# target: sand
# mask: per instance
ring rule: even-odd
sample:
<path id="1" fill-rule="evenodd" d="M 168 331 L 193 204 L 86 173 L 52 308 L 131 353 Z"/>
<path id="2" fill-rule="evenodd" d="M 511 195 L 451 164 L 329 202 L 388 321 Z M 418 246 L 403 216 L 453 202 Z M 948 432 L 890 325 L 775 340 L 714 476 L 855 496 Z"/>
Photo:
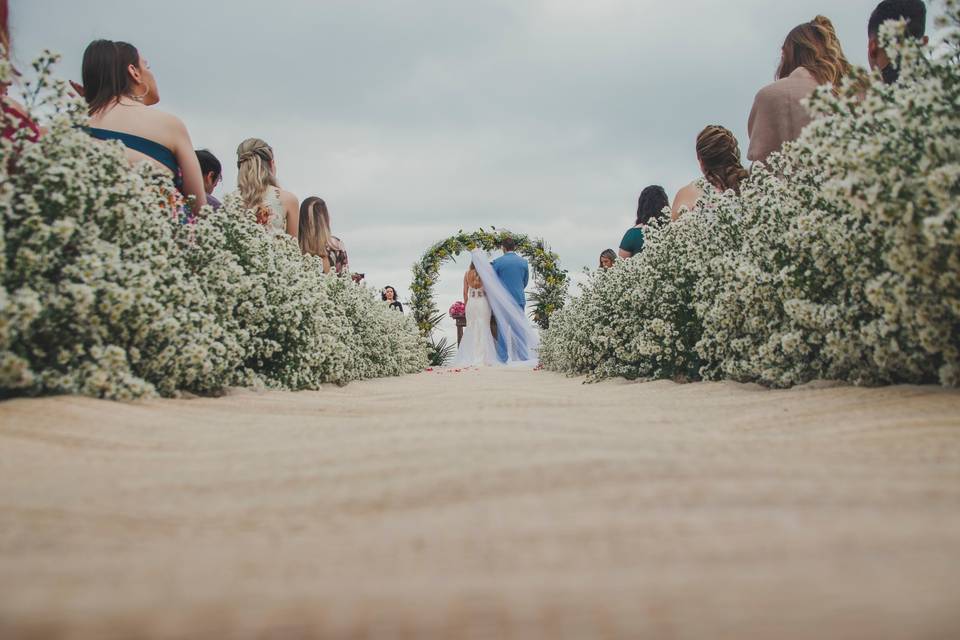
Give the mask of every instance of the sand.
<path id="1" fill-rule="evenodd" d="M 610 383 L 587 385 L 547 372 L 473 372 L 418 375 L 299 394 L 239 392 L 223 398 L 120 404 L 70 397 L 0 403 L 0 638 L 760 638 L 931 639 L 960 637 L 960 392 L 931 388 L 810 388 L 779 392 L 732 384 Z"/>

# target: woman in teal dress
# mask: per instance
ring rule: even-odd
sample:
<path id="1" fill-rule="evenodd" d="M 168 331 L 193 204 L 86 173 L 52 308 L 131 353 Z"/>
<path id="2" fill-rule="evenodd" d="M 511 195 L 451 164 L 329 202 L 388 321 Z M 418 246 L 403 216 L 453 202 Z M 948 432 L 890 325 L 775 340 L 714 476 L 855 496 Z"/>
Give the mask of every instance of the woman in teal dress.
<path id="1" fill-rule="evenodd" d="M 186 126 L 178 117 L 153 108 L 160 100 L 157 82 L 147 62 L 135 47 L 127 43 L 104 40 L 98 40 L 91 43 L 84 52 L 82 71 L 82 93 L 88 105 L 89 121 L 86 131 L 93 137 L 100 140 L 118 140 L 124 145 L 128 160 L 135 164 L 146 161 L 171 175 L 175 185 L 186 197 L 193 199 L 193 210 L 197 211 L 206 204 L 206 194 L 198 160 Z"/>
<path id="2" fill-rule="evenodd" d="M 641 193 L 638 202 L 636 225 L 627 231 L 620 244 L 619 253 L 621 258 L 628 259 L 639 253 L 644 248 L 644 238 L 643 227 L 649 225 L 654 219 L 663 219 L 663 210 L 669 207 L 669 200 L 663 187 L 656 185 L 646 187 Z"/>

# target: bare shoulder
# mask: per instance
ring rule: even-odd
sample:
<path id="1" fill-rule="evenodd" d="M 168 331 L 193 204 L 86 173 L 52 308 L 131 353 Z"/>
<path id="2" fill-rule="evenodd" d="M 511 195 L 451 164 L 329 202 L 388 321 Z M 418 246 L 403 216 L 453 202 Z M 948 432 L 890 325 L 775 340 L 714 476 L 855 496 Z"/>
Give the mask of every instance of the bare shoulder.
<path id="1" fill-rule="evenodd" d="M 697 201 L 703 194 L 696 180 L 679 190 L 673 202 L 671 218 L 676 221 L 680 216 L 683 210 L 692 210 L 696 204 Z"/>
<path id="2" fill-rule="evenodd" d="M 678 191 L 675 200 L 678 202 L 684 202 L 698 199 L 702 194 L 698 181 L 693 181 Z"/>
<path id="3" fill-rule="evenodd" d="M 279 189 L 279 197 L 282 204 L 286 207 L 291 206 L 289 207 L 299 208 L 299 201 L 297 197 L 292 193 L 283 189 Z"/>
<path id="4" fill-rule="evenodd" d="M 183 121 L 177 116 L 168 112 L 154 108 L 142 109 L 142 111 L 151 122 L 177 132 L 181 132 L 185 133 L 187 129 Z"/>
<path id="5" fill-rule="evenodd" d="M 175 152 L 185 152 L 192 151 L 192 143 L 184 122 L 178 117 L 170 113 L 152 108 L 141 109 L 137 115 L 143 117 L 143 129 L 147 132 L 147 136 L 163 144 Z"/>

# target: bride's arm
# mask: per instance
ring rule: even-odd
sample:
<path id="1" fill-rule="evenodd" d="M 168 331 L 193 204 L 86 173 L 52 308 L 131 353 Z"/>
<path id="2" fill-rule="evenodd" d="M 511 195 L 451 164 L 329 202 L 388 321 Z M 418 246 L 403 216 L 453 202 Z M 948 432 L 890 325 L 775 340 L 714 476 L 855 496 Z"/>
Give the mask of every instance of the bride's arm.
<path id="1" fill-rule="evenodd" d="M 468 274 L 464 274 L 464 278 L 463 293 L 463 297 L 464 305 L 466 306 L 468 298 Z"/>

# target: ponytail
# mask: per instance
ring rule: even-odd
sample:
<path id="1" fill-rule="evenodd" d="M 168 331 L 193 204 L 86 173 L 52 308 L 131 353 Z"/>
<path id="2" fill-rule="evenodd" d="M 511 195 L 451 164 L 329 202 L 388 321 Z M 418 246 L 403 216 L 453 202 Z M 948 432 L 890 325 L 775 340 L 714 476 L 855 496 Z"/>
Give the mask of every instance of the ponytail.
<path id="1" fill-rule="evenodd" d="M 239 145 L 237 150 L 238 186 L 244 206 L 248 209 L 257 210 L 261 207 L 266 191 L 271 187 L 278 187 L 272 164 L 274 159 L 273 149 L 263 140 L 252 138 L 246 140 Z"/>

